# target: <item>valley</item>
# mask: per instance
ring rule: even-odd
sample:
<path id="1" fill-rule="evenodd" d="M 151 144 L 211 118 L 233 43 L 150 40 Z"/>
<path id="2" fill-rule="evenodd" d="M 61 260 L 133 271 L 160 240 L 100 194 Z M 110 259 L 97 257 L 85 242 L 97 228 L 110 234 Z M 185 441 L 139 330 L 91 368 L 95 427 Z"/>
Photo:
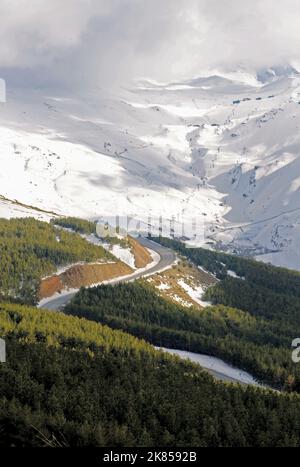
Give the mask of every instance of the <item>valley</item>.
<path id="1" fill-rule="evenodd" d="M 45 457 L 58 466 L 66 455 L 68 462 L 92 465 L 101 463 L 202 462 L 202 448 L 300 448 L 300 3 L 295 0 L 241 2 L 237 0 L 37 0 L 1 0 L 0 5 L 0 293 L 0 448 L 9 448 L 13 457 L 21 451 L 22 462 L 43 464 Z"/>
<path id="2" fill-rule="evenodd" d="M 67 288 L 39 304 L 38 308 L 23 306 L 27 302 L 34 303 L 36 288 L 45 271 L 56 271 L 52 278 L 68 274 L 73 267 L 70 260 L 85 260 L 81 266 L 94 267 L 96 257 L 100 268 L 119 264 L 129 268 L 112 254 L 95 235 L 96 224 L 82 219 L 61 217 L 46 223 L 31 218 L 2 220 L 2 250 L 18 248 L 19 256 L 27 261 L 14 265 L 12 255 L 7 256 L 7 265 L 13 272 L 9 280 L 17 292 L 3 295 L 0 307 L 0 330 L 8 349 L 8 363 L 0 368 L 0 422 L 5 428 L 5 436 L 0 436 L 0 443 L 28 446 L 83 446 L 126 445 L 129 439 L 144 445 L 161 442 L 167 447 L 179 443 L 203 445 L 268 445 L 274 442 L 289 446 L 298 444 L 298 430 L 291 417 L 300 411 L 298 367 L 290 362 L 289 342 L 298 327 L 298 307 L 297 288 L 299 273 L 275 268 L 247 259 L 207 250 L 187 248 L 184 243 L 162 238 L 139 238 L 139 249 L 133 240 L 134 250 L 140 259 L 149 253 L 154 262 L 123 276 L 94 285 L 82 282 L 80 290 Z M 248 288 L 261 274 L 269 288 L 263 292 L 268 301 L 260 316 Z M 268 426 L 269 437 L 265 439 L 266 426 L 253 430 L 251 423 L 272 410 L 274 426 Z M 271 301 L 277 299 L 287 280 L 292 293 L 291 301 L 282 293 L 283 310 L 277 315 Z M 119 253 L 133 243 L 130 239 L 106 238 L 106 245 L 118 246 Z M 289 420 L 290 437 L 286 438 L 275 428 Z M 24 396 L 29 387 L 43 387 L 42 393 L 34 391 L 31 400 Z M 231 287 L 248 290 L 244 296 L 236 292 L 234 304 L 230 294 Z M 230 418 L 229 426 L 236 425 L 235 435 L 223 431 Z M 28 282 L 22 283 L 22 295 L 17 291 L 21 272 Z M 244 425 L 239 416 L 241 409 L 248 422 Z M 39 264 L 40 269 L 33 272 L 33 264 Z M 194 430 L 193 439 L 189 439 L 191 426 Z M 199 409 L 204 416 L 194 418 Z M 36 412 L 36 404 L 44 410 Z M 5 282 L 2 274 L 2 295 Z M 217 430 L 217 439 L 210 431 Z M 145 418 L 145 403 L 149 416 Z M 184 422 L 183 411 L 189 417 Z M 189 397 L 181 396 L 188 391 Z"/>

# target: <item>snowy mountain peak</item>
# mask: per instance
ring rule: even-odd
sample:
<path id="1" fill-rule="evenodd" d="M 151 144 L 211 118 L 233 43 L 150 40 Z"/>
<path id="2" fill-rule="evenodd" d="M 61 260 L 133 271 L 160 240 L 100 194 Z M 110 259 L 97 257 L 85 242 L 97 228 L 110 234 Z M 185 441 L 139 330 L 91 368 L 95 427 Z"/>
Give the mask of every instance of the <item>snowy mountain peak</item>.
<path id="1" fill-rule="evenodd" d="M 103 91 L 90 97 L 65 95 L 61 92 L 9 88 L 6 104 L 1 106 L 0 119 L 0 162 L 4 169 L 0 173 L 0 215 L 19 215 L 21 204 L 13 204 L 9 209 L 7 199 L 53 212 L 92 218 L 108 215 L 130 216 L 148 222 L 149 215 L 156 217 L 162 216 L 168 225 L 173 218 L 179 223 L 191 223 L 196 215 L 205 231 L 207 244 L 255 255 L 262 254 L 262 258 L 278 264 L 299 268 L 300 260 L 300 85 L 297 78 L 291 87 L 290 77 L 299 77 L 297 70 L 291 67 L 275 67 L 259 73 L 260 85 L 251 72 L 241 69 L 236 74 L 227 70 L 227 76 L 215 75 L 171 84 L 156 83 L 145 80 L 137 86 L 110 93 Z"/>
<path id="2" fill-rule="evenodd" d="M 262 69 L 260 69 L 257 73 L 257 80 L 264 84 L 273 82 L 279 79 L 286 78 L 300 77 L 300 73 L 297 70 L 297 69 L 290 65 L 277 65 L 279 66 L 274 66 L 270 68 Z"/>

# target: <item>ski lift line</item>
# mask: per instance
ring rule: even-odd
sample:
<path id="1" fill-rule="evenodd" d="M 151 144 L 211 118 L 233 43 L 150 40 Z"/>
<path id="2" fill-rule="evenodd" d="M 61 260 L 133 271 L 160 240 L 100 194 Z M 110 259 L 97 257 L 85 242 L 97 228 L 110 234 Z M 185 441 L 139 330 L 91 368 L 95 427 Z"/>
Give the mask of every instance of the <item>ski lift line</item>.
<path id="1" fill-rule="evenodd" d="M 274 220 L 280 217 L 285 215 L 294 213 L 298 211 L 300 211 L 300 207 L 291 210 L 285 211 L 281 213 L 262 220 L 256 221 L 251 222 L 234 226 L 224 228 L 219 230 L 220 231 L 208 237 L 209 238 L 213 238 L 217 236 L 219 234 L 228 231 L 234 230 L 241 229 L 266 222 Z"/>

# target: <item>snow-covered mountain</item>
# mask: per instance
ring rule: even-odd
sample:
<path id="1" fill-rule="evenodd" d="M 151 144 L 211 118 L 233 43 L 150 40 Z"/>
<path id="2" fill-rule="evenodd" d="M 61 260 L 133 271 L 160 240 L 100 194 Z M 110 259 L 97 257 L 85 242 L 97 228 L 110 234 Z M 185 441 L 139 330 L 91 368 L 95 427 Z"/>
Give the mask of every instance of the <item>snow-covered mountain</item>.
<path id="1" fill-rule="evenodd" d="M 8 199 L 49 211 L 91 218 L 107 215 L 132 215 L 147 222 L 149 216 L 162 216 L 168 223 L 172 217 L 187 223 L 196 215 L 205 223 L 207 244 L 216 243 L 222 248 L 260 256 L 263 260 L 300 269 L 300 74 L 292 67 L 277 67 L 254 74 L 243 70 L 219 73 L 178 83 L 160 84 L 144 80 L 131 87 L 112 92 L 102 89 L 81 97 L 50 91 L 13 88 L 7 82 L 7 104 L 0 104 L 0 193 L 6 200 L 0 201 L 0 215 L 20 215 L 31 212 L 29 208 L 10 204 Z"/>

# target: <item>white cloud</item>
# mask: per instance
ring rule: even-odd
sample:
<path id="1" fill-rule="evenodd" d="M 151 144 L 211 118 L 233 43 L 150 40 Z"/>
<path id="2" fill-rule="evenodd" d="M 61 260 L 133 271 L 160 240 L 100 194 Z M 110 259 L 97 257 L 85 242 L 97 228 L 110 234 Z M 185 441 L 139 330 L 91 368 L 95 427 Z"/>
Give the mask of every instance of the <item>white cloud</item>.
<path id="1" fill-rule="evenodd" d="M 17 68 L 30 70 L 33 76 L 68 84 L 73 83 L 85 85 L 91 82 L 104 85 L 115 81 L 119 83 L 138 76 L 147 76 L 157 79 L 168 80 L 199 74 L 205 69 L 221 66 L 232 67 L 241 62 L 257 67 L 300 59 L 300 3 L 296 0 L 252 0 L 247 2 L 236 0 L 63 0 L 1 0 L 0 7 L 1 26 L 0 31 L 0 69 L 13 69 Z"/>

